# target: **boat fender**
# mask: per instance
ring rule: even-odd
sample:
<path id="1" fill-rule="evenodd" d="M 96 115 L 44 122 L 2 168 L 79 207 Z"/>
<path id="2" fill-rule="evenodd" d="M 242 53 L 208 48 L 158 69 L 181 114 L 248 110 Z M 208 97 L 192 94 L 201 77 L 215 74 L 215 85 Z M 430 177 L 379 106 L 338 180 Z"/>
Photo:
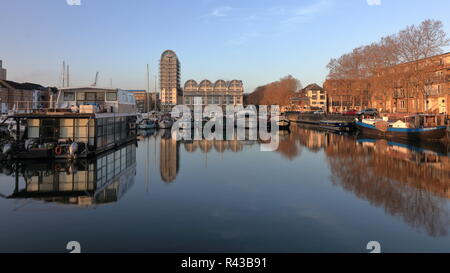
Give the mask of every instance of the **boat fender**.
<path id="1" fill-rule="evenodd" d="M 6 155 L 12 153 L 13 147 L 13 145 L 9 143 L 8 143 L 4 145 L 2 151 L 4 155 Z"/>
<path id="2" fill-rule="evenodd" d="M 62 154 L 62 147 L 60 146 L 56 146 L 55 149 L 55 154 L 59 156 L 60 155 Z"/>
<path id="3" fill-rule="evenodd" d="M 78 150 L 78 143 L 74 142 L 69 146 L 69 155 L 73 157 L 77 154 Z"/>

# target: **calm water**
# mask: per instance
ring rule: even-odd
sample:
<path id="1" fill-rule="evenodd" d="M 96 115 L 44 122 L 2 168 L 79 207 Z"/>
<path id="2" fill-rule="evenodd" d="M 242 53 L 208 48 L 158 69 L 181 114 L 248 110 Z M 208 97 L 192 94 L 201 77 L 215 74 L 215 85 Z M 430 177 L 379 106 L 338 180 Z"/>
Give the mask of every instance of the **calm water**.
<path id="1" fill-rule="evenodd" d="M 383 252 L 411 251 L 450 252 L 450 160 L 447 147 L 432 145 L 422 147 L 330 134 L 302 127 L 294 127 L 291 132 L 282 135 L 279 149 L 275 152 L 261 152 L 259 142 L 213 141 L 176 142 L 164 131 L 152 132 L 146 137 L 142 137 L 136 146 L 132 145 L 90 161 L 80 160 L 75 164 L 63 162 L 18 162 L 3 165 L 0 177 L 0 252 L 66 252 L 66 242 L 75 240 L 81 243 L 83 252 L 367 252 L 366 243 L 373 240 L 380 241 Z"/>

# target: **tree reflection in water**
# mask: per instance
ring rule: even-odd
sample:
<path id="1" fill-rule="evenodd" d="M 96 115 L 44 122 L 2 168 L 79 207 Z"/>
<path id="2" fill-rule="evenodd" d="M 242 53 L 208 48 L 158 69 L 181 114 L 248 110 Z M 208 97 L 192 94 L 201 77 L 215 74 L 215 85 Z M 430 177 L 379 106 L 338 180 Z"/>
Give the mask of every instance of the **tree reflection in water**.
<path id="1" fill-rule="evenodd" d="M 385 208 L 386 212 L 394 216 L 402 218 L 408 224 L 418 229 L 423 229 L 431 236 L 446 236 L 450 223 L 449 211 L 446 207 L 450 193 L 450 159 L 447 155 L 446 148 L 438 145 L 431 145 L 425 148 L 418 147 L 410 143 L 397 143 L 380 140 L 362 139 L 317 131 L 312 129 L 302 128 L 298 131 L 302 136 L 303 144 L 311 150 L 323 149 L 326 155 L 330 170 L 332 174 L 331 181 L 360 198 L 367 200 L 372 205 Z"/>
<path id="2" fill-rule="evenodd" d="M 450 159 L 447 155 L 447 147 L 437 144 L 426 144 L 424 148 L 410 143 L 395 143 L 382 140 L 358 139 L 354 136 L 344 136 L 323 131 L 311 126 L 297 126 L 293 125 L 290 132 L 280 131 L 280 143 L 276 151 L 289 161 L 301 156 L 303 148 L 315 153 L 323 152 L 331 172 L 330 179 L 334 185 L 338 185 L 360 198 L 367 200 L 373 206 L 383 207 L 387 213 L 400 218 L 413 227 L 424 230 L 431 236 L 446 236 L 450 223 L 450 216 L 446 206 L 450 197 Z M 185 151 L 189 153 L 199 151 L 206 154 L 213 151 L 221 153 L 226 151 L 239 152 L 244 151 L 244 146 L 258 144 L 254 141 L 222 140 L 203 140 L 181 141 Z M 170 139 L 170 134 L 161 138 L 161 174 L 165 182 L 174 181 L 177 175 L 179 167 L 179 143 Z"/>

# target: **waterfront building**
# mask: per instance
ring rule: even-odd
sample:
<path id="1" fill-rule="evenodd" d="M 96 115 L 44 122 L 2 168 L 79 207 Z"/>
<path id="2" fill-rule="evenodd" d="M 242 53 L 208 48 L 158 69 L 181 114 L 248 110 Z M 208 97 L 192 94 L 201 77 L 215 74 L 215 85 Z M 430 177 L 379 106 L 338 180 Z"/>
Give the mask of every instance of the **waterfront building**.
<path id="1" fill-rule="evenodd" d="M 305 111 L 326 110 L 327 101 L 325 89 L 314 83 L 307 86 L 303 89 L 298 92 L 294 97 L 290 98 L 290 105 L 287 109 L 293 111 L 300 111 L 304 112 Z"/>
<path id="2" fill-rule="evenodd" d="M 0 80 L 6 80 L 7 78 L 7 71 L 4 67 L 3 69 L 2 63 L 2 60 L 0 60 Z"/>
<path id="3" fill-rule="evenodd" d="M 325 110 L 326 106 L 326 95 L 324 89 L 318 85 L 314 83 L 315 84 L 311 84 L 304 88 L 304 92 L 305 94 L 309 99 L 310 110 L 318 110 L 320 109 Z"/>
<path id="4" fill-rule="evenodd" d="M 136 102 L 136 105 L 139 113 L 147 113 L 154 110 L 158 107 L 159 103 L 159 94 L 156 92 L 146 92 L 146 90 L 126 90 L 129 92 L 133 94 L 135 98 Z M 156 107 L 155 104 L 155 99 L 156 101 Z"/>
<path id="5" fill-rule="evenodd" d="M 408 113 L 417 112 L 440 113 L 450 113 L 450 52 L 447 53 L 415 61 L 379 69 L 366 78 L 354 79 L 327 79 L 324 86 L 328 94 L 328 107 L 330 112 L 343 111 L 351 109 L 377 108 L 380 112 L 393 113 Z"/>
<path id="6" fill-rule="evenodd" d="M 166 111 L 170 111 L 173 106 L 181 103 L 183 94 L 180 82 L 180 62 L 177 56 L 173 50 L 167 50 L 162 53 L 160 61 L 160 70 L 159 74 L 160 80 L 160 94 L 161 104 L 162 110 Z"/>
<path id="7" fill-rule="evenodd" d="M 126 90 L 129 92 L 133 94 L 135 98 L 136 102 L 136 106 L 139 113 L 145 113 L 149 112 L 149 98 L 148 94 L 146 90 Z"/>
<path id="8" fill-rule="evenodd" d="M 42 108 L 46 102 L 48 102 L 50 93 L 49 89 L 45 88 L 39 84 L 29 83 L 19 83 L 12 81 L 0 80 L 0 113 L 6 113 L 11 110 L 15 109 L 17 110 L 33 108 Z"/>
<path id="9" fill-rule="evenodd" d="M 235 105 L 233 106 L 243 105 L 243 95 L 244 91 L 243 82 L 240 80 L 224 81 L 226 80 L 217 80 L 214 84 L 210 81 L 205 79 L 198 84 L 196 81 L 191 79 L 187 81 L 184 86 L 184 104 L 193 109 L 194 105 L 200 105 L 204 106 L 209 105 L 216 105 L 221 106 L 224 110 L 227 105 Z"/>

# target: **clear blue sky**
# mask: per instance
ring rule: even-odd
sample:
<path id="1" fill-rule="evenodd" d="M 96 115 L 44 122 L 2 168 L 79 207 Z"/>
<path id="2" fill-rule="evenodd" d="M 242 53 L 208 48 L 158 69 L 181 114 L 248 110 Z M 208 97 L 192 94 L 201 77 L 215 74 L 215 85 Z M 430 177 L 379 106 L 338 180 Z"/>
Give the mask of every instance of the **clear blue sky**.
<path id="1" fill-rule="evenodd" d="M 205 78 L 213 80 L 221 78 L 228 80 L 236 78 L 244 81 L 246 92 L 250 92 L 256 87 L 290 74 L 300 79 L 303 85 L 315 82 L 322 84 L 327 74 L 326 65 L 330 58 L 339 56 L 358 46 L 376 41 L 382 36 L 394 33 L 408 25 L 417 24 L 428 18 L 442 20 L 446 30 L 450 35 L 450 1 L 446 0 L 228 0 L 167 0 L 163 1 L 143 0 L 81 0 L 81 6 L 68 5 L 66 0 L 0 0 L 0 57 L 4 62 L 10 80 L 34 82 L 46 85 L 57 85 L 63 59 L 70 64 L 72 85 L 87 85 L 93 82 L 96 71 L 100 71 L 99 85 L 109 86 L 111 77 L 115 87 L 127 89 L 146 89 L 146 63 L 150 64 L 151 74 L 155 75 L 160 55 L 167 48 L 176 52 L 181 62 L 182 83 L 191 78 L 199 81 Z M 154 75 L 150 81 L 153 90 Z M 368 1 L 376 4 L 369 5 Z"/>

